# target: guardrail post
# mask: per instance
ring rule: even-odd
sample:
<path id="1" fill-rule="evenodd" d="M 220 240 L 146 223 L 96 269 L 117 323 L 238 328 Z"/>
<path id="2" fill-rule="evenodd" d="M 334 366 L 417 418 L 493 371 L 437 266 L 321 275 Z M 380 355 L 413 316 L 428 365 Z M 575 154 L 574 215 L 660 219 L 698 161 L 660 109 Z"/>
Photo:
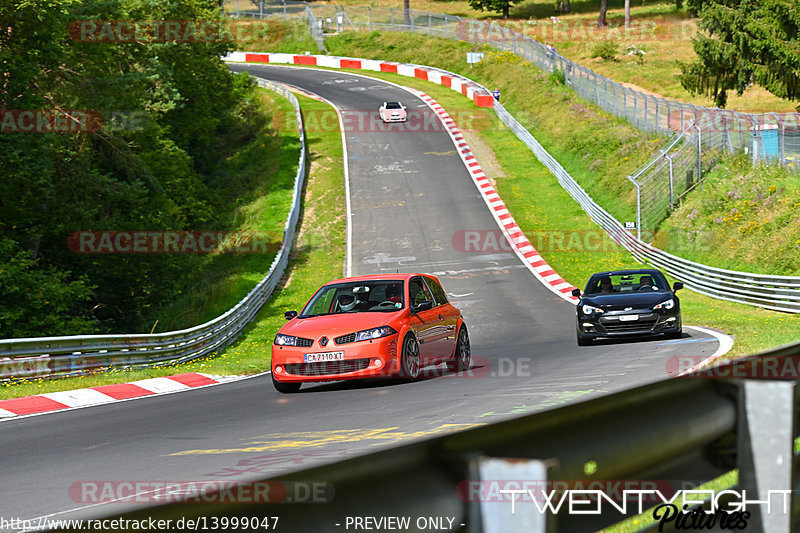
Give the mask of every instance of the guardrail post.
<path id="1" fill-rule="evenodd" d="M 264 17 L 264 12 L 263 14 L 264 6 L 264 0 L 259 0 L 259 11 L 260 19 L 263 19 Z"/>
<path id="2" fill-rule="evenodd" d="M 795 383 L 790 381 L 776 381 L 744 380 L 740 387 L 738 446 L 739 485 L 742 491 L 747 491 L 747 500 L 752 501 L 756 500 L 765 503 L 748 505 L 747 510 L 752 513 L 750 520 L 757 531 L 773 533 L 789 533 L 792 529 L 792 495 L 784 499 L 784 494 L 791 494 L 794 487 L 794 438 L 796 426 L 795 407 L 797 401 Z M 782 494 L 768 491 L 790 491 Z"/>
<path id="3" fill-rule="evenodd" d="M 369 28 L 371 32 L 373 30 L 373 26 L 372 11 L 371 6 L 368 6 L 369 20 Z"/>
<path id="4" fill-rule="evenodd" d="M 500 501 L 492 501 L 492 497 L 478 496 L 480 501 L 471 503 L 479 508 L 480 520 L 482 527 L 482 533 L 506 533 L 516 531 L 524 531 L 528 533 L 546 533 L 556 531 L 556 517 L 549 513 L 540 513 L 530 495 L 524 487 L 529 487 L 534 497 L 542 497 L 541 493 L 547 490 L 548 471 L 553 465 L 551 461 L 523 459 L 485 458 L 474 459 L 471 471 L 478 473 L 479 483 L 494 480 L 519 481 L 519 489 L 501 489 Z M 539 498 L 539 507 L 544 507 L 544 502 Z"/>
<path id="5" fill-rule="evenodd" d="M 626 177 L 633 183 L 636 188 L 637 206 L 637 223 L 636 221 L 637 229 L 637 239 L 641 240 L 641 189 L 640 184 L 630 175 Z"/>

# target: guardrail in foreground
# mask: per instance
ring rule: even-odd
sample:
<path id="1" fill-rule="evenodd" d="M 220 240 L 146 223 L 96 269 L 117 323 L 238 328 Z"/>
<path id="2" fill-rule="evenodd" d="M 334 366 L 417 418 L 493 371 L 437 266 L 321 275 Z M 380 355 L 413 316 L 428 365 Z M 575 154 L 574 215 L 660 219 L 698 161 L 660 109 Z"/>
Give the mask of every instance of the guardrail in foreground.
<path id="1" fill-rule="evenodd" d="M 153 334 L 93 335 L 5 339 L 0 341 L 0 380 L 44 376 L 52 377 L 78 374 L 107 367 L 123 367 L 161 363 L 178 363 L 206 355 L 231 343 L 267 300 L 283 275 L 294 238 L 300 208 L 307 159 L 303 122 L 298 100 L 285 86 L 257 78 L 258 85 L 276 92 L 289 99 L 295 108 L 301 147 L 290 210 L 285 224 L 283 242 L 266 275 L 245 297 L 226 313 L 206 323 L 184 330 Z"/>
<path id="2" fill-rule="evenodd" d="M 410 517 L 410 526 L 403 531 L 430 531 L 429 522 L 417 522 L 420 517 L 445 517 L 454 524 L 446 530 L 476 533 L 524 533 L 595 531 L 639 512 L 635 490 L 649 490 L 642 509 L 650 516 L 659 501 L 653 491 L 660 490 L 666 499 L 678 493 L 677 511 L 682 511 L 683 498 L 719 505 L 716 510 L 731 511 L 729 504 L 747 500 L 746 532 L 788 533 L 797 525 L 800 506 L 796 473 L 798 462 L 794 450 L 797 397 L 796 381 L 800 376 L 800 343 L 688 375 L 677 377 L 682 366 L 694 365 L 694 357 L 680 358 L 664 373 L 674 377 L 657 383 L 494 424 L 413 443 L 319 467 L 297 471 L 269 480 L 272 489 L 264 500 L 220 498 L 226 494 L 213 490 L 187 501 L 143 509 L 121 515 L 126 519 L 189 519 L 233 517 L 279 517 L 279 531 L 353 531 L 353 517 Z M 705 486 L 711 493 L 689 492 L 738 466 L 736 493 L 720 494 L 727 486 Z M 570 498 L 557 513 L 537 509 L 555 490 L 554 504 L 566 497 Z M 240 484 L 239 495 L 251 495 L 268 480 Z M 322 487 L 318 499 L 308 492 L 301 499 L 291 487 Z M 640 519 L 638 530 L 656 530 L 660 520 Z M 668 531 L 676 529 L 675 514 L 664 525 Z M 606 499 L 579 490 L 599 490 L 610 497 Z"/>

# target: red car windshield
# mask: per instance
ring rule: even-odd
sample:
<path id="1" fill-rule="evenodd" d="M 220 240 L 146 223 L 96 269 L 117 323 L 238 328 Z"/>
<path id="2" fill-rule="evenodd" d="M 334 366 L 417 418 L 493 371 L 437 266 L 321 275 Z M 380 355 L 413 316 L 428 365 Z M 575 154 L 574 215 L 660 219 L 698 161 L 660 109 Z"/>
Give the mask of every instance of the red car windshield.
<path id="1" fill-rule="evenodd" d="M 345 313 L 376 312 L 394 312 L 404 307 L 403 282 L 395 280 L 377 280 L 369 281 L 350 282 L 323 286 L 312 298 L 298 316 L 298 318 Z"/>

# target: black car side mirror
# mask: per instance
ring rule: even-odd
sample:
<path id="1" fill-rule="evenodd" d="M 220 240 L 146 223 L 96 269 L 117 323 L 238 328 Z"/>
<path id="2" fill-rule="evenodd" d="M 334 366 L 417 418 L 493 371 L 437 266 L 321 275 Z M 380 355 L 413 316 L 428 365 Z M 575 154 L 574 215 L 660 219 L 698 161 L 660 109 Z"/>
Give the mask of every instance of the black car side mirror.
<path id="1" fill-rule="evenodd" d="M 579 298 L 581 297 L 581 293 L 580 289 L 576 288 L 571 291 L 572 296 Z"/>
<path id="2" fill-rule="evenodd" d="M 299 312 L 295 311 L 286 311 L 284 314 L 286 320 L 290 320 L 297 316 Z"/>
<path id="3" fill-rule="evenodd" d="M 430 300 L 426 300 L 419 303 L 411 308 L 412 315 L 432 308 L 434 304 Z"/>
<path id="4" fill-rule="evenodd" d="M 681 289 L 685 287 L 684 286 L 683 282 L 678 281 L 674 283 L 673 287 L 673 291 L 676 291 Z"/>

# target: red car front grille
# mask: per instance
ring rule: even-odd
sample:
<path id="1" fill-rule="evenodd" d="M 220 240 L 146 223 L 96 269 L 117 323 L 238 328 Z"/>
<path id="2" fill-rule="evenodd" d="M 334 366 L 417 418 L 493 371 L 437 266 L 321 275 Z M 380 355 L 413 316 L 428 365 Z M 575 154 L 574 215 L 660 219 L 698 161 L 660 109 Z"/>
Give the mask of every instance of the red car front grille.
<path id="1" fill-rule="evenodd" d="M 370 358 L 362 358 L 356 359 L 340 361 L 334 361 L 311 363 L 286 364 L 285 369 L 288 374 L 304 376 L 333 375 L 354 372 L 365 369 L 369 366 Z"/>

